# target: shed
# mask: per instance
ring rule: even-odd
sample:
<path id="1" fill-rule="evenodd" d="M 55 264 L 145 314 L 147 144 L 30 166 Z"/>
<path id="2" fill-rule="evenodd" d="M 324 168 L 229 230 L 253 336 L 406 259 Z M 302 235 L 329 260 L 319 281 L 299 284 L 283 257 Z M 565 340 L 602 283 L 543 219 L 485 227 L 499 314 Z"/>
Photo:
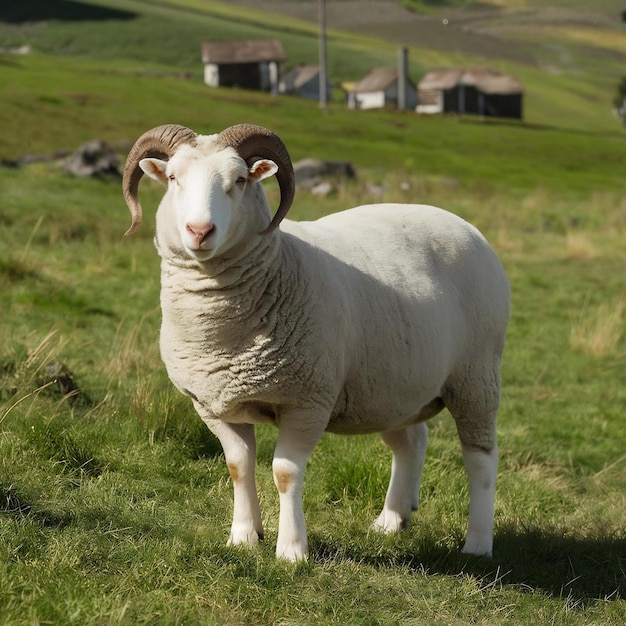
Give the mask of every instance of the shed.
<path id="1" fill-rule="evenodd" d="M 399 86 L 398 73 L 398 67 L 375 68 L 362 79 L 357 84 L 348 95 L 348 106 L 353 109 L 357 108 L 361 109 L 382 108 L 388 107 L 393 108 L 398 108 Z M 415 86 L 407 77 L 405 84 L 406 107 L 413 110 L 417 103 L 416 90 Z"/>
<path id="2" fill-rule="evenodd" d="M 229 87 L 238 87 L 255 90 L 277 92 L 280 64 L 287 59 L 280 39 L 267 40 L 225 41 L 218 42 L 206 41 L 202 43 L 202 61 L 204 65 L 204 82 L 208 85 L 214 87 L 224 86 Z"/>
<path id="3" fill-rule="evenodd" d="M 462 113 L 521 119 L 523 108 L 523 85 L 516 79 L 490 68 L 445 68 L 428 72 L 419 83 L 417 89 L 417 102 L 416 112 L 421 113 Z"/>
<path id="4" fill-rule="evenodd" d="M 284 73 L 279 83 L 278 89 L 279 93 L 291 95 L 296 95 L 305 98 L 315 100 L 319 100 L 320 94 L 320 68 L 316 65 L 299 65 L 291 68 Z M 326 92 L 329 100 L 332 90 L 332 84 L 326 76 Z"/>

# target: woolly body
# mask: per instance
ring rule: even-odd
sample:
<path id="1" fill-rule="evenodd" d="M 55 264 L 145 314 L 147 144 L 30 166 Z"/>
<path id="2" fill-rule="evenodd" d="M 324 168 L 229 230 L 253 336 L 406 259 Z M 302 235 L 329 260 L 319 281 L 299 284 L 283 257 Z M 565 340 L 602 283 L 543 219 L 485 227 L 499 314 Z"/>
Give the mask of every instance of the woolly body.
<path id="1" fill-rule="evenodd" d="M 494 369 L 493 355 L 502 350 L 503 332 L 494 333 L 494 323 L 506 318 L 506 301 L 498 302 L 505 282 L 496 257 L 477 230 L 450 213 L 429 206 L 371 205 L 335 214 L 311 223 L 285 221 L 272 239 L 258 239 L 258 250 L 247 252 L 254 260 L 238 281 L 226 285 L 217 277 L 207 276 L 194 264 L 182 272 L 164 257 L 162 276 L 162 356 L 173 383 L 220 419 L 230 422 L 263 423 L 280 419 L 281 406 L 314 402 L 319 408 L 319 419 L 326 430 L 348 434 L 377 432 L 404 427 L 419 420 L 421 408 L 461 386 L 486 353 L 486 370 Z M 484 388 L 484 404 L 497 404 L 497 384 Z M 483 281 L 483 274 L 499 277 L 500 281 Z M 477 446 L 491 447 L 494 441 L 475 442 Z M 494 378 L 497 372 L 485 371 L 480 376 Z"/>

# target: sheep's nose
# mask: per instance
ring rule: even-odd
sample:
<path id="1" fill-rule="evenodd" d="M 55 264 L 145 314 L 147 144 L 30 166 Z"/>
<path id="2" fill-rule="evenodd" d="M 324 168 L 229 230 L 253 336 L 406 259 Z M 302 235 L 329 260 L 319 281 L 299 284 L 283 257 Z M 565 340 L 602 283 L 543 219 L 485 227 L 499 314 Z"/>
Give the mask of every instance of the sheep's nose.
<path id="1" fill-rule="evenodd" d="M 205 222 L 203 223 L 187 223 L 186 228 L 187 232 L 194 238 L 197 245 L 199 247 L 209 234 L 214 230 L 215 226 L 212 222 Z"/>

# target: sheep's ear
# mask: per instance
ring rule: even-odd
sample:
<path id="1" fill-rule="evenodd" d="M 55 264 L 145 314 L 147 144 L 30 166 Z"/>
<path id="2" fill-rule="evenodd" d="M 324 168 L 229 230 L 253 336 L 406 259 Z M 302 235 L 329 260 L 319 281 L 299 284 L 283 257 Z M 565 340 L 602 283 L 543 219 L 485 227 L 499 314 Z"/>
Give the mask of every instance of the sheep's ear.
<path id="1" fill-rule="evenodd" d="M 259 182 L 275 174 L 278 170 L 278 166 L 273 161 L 266 159 L 259 159 L 249 168 L 249 176 L 251 180 Z"/>
<path id="2" fill-rule="evenodd" d="M 144 158 L 139 161 L 139 165 L 143 172 L 151 178 L 160 182 L 165 185 L 167 185 L 168 179 L 166 175 L 166 170 L 167 162 L 156 158 Z"/>

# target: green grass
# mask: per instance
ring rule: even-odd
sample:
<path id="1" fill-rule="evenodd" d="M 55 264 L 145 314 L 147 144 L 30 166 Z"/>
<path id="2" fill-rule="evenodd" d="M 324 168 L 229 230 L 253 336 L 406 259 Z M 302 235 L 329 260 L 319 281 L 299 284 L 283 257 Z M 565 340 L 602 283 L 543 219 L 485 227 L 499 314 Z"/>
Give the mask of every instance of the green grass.
<path id="1" fill-rule="evenodd" d="M 505 382 L 499 432 L 502 454 L 498 496 L 495 558 L 491 562 L 459 555 L 466 518 L 466 488 L 454 427 L 448 415 L 433 421 L 420 510 L 408 532 L 387 539 L 367 532 L 382 502 L 389 473 L 389 456 L 377 438 L 324 437 L 309 466 L 304 498 L 311 538 L 311 563 L 294 568 L 274 561 L 278 501 L 270 474 L 274 430 L 260 428 L 259 479 L 267 539 L 257 551 L 225 549 L 232 504 L 227 471 L 218 447 L 187 403 L 168 384 L 158 357 L 158 266 L 150 240 L 152 214 L 135 240 L 120 239 L 128 220 L 115 183 L 70 180 L 48 165 L 2 173 L 3 203 L 1 323 L 0 485 L 3 585 L 0 595 L 0 620 L 7 624 L 50 621 L 57 623 L 354 623 L 494 623 L 622 624 L 625 614 L 623 513 L 626 460 L 623 455 L 625 336 L 599 356 L 571 343 L 571 333 L 588 314 L 624 303 L 624 210 L 615 196 L 581 198 L 567 210 L 601 212 L 585 227 L 537 228 L 531 214 L 552 205 L 556 216 L 565 208 L 545 193 L 524 196 L 525 212 L 494 191 L 459 199 L 454 191 L 433 189 L 418 178 L 426 200 L 438 201 L 479 222 L 497 247 L 513 282 L 514 306 L 504 371 Z M 41 373 L 46 362 L 65 362 L 85 397 L 68 398 Z M 359 195 L 356 187 L 316 208 L 322 213 Z M 143 188 L 146 209 L 157 200 L 156 188 Z M 294 215 L 311 210 L 303 193 Z M 501 221 L 492 222 L 494 207 L 502 207 Z M 72 186 L 76 199 L 60 206 Z M 46 193 L 51 211 L 40 211 Z"/>
<path id="2" fill-rule="evenodd" d="M 140 45 L 121 46 L 132 30 L 119 32 L 120 57 L 101 50 L 84 58 L 78 47 L 0 60 L 0 126 L 0 157 L 14 160 L 27 152 L 52 153 L 100 136 L 119 148 L 121 159 L 130 142 L 150 126 L 173 120 L 207 133 L 244 120 L 275 128 L 295 157 L 350 158 L 360 179 L 322 200 L 299 191 L 291 216 L 304 220 L 374 198 L 365 187 L 369 180 L 385 184 L 384 200 L 436 203 L 461 215 L 483 229 L 502 259 L 512 282 L 513 310 L 508 337 L 499 428 L 500 456 L 494 559 L 469 558 L 459 553 L 466 524 L 467 490 L 454 423 L 446 413 L 433 420 L 419 509 L 406 533 L 386 538 L 368 531 L 383 502 L 391 461 L 379 438 L 325 436 L 311 460 L 304 485 L 311 552 L 309 563 L 293 566 L 274 560 L 279 504 L 270 470 L 276 431 L 259 428 L 259 487 L 267 539 L 255 550 L 225 548 L 232 510 L 232 490 L 219 445 L 167 379 L 158 354 L 158 259 L 151 240 L 160 188 L 146 180 L 141 187 L 146 222 L 132 238 L 121 238 L 130 220 L 116 180 L 74 180 L 54 162 L 0 170 L 0 624 L 489 624 L 622 625 L 626 620 L 626 459 L 624 455 L 626 402 L 626 214 L 623 133 L 602 116 L 604 109 L 585 76 L 554 78 L 527 67 L 530 112 L 541 123 L 503 124 L 378 112 L 354 114 L 335 104 L 325 115 L 312 103 L 232 90 L 213 90 L 173 76 L 185 63 L 139 59 Z M 99 4 L 140 8 L 154 21 L 166 19 L 175 38 L 177 20 L 194 22 L 171 6 L 123 2 Z M 30 24 L 42 43 L 61 27 L 78 40 L 93 34 L 93 24 Z M 60 362 L 77 388 L 73 393 L 45 367 Z M 584 111 L 570 95 L 584 94 L 590 106 Z M 212 11 L 237 12 L 236 7 L 211 5 Z"/>
<path id="3" fill-rule="evenodd" d="M 616 121 L 612 120 L 613 132 L 606 132 L 601 118 L 591 130 L 583 131 L 557 123 L 549 126 L 487 122 L 469 118 L 430 119 L 409 114 L 395 115 L 384 112 L 355 113 L 336 103 L 327 114 L 318 112 L 314 104 L 293 98 L 279 98 L 252 92 L 208 89 L 197 81 L 186 81 L 170 76 L 136 75 L 123 66 L 103 66 L 101 62 L 63 59 L 59 57 L 36 56 L 14 59 L 0 71 L 3 80 L 0 124 L 21 129 L 16 133 L 6 133 L 0 140 L 0 152 L 4 158 L 18 159 L 23 153 L 52 153 L 61 149 L 71 149 L 97 135 L 116 146 L 125 146 L 146 129 L 169 120 L 182 123 L 207 134 L 244 120 L 274 128 L 288 143 L 295 159 L 314 154 L 321 157 L 350 159 L 359 154 L 357 165 L 383 171 L 390 169 L 453 178 L 462 183 L 514 190 L 545 188 L 566 196 L 595 189 L 618 192 L 624 187 L 624 138 Z M 366 151 L 361 147 L 373 137 L 376 144 Z"/>

